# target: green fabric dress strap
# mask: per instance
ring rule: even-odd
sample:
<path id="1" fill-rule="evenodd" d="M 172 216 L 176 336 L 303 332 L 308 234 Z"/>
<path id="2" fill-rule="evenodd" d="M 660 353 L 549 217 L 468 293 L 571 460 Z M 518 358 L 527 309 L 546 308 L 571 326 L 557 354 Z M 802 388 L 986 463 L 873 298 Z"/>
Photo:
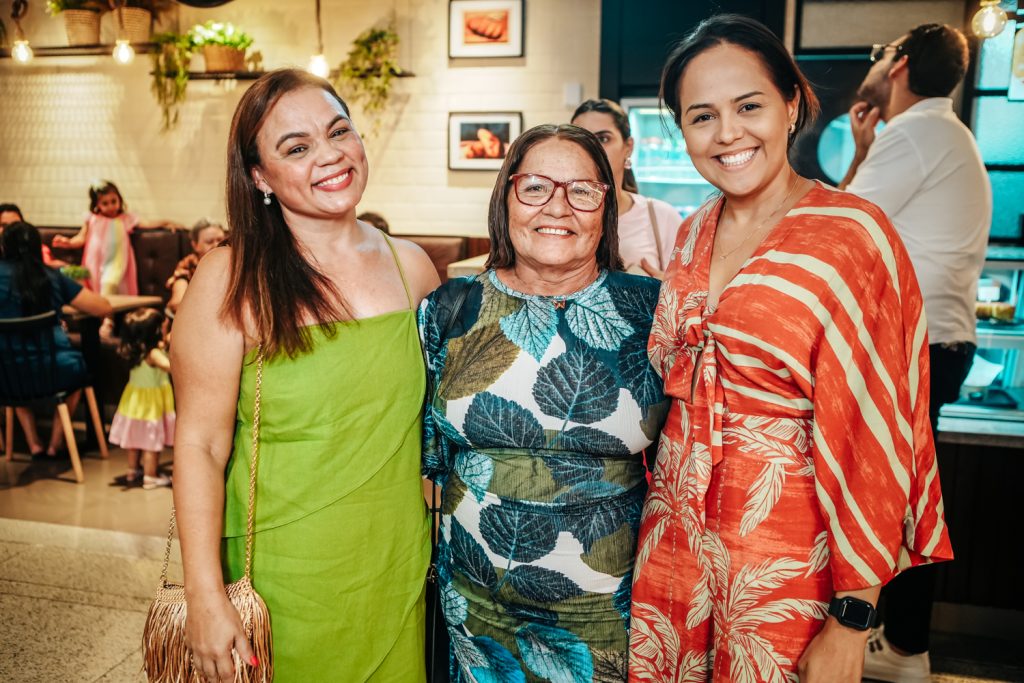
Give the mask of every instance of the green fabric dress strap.
<path id="1" fill-rule="evenodd" d="M 410 309 L 414 309 L 414 305 L 407 279 L 401 261 L 391 240 L 387 234 L 382 232 L 382 234 L 391 252 L 397 267 L 399 271 Z"/>

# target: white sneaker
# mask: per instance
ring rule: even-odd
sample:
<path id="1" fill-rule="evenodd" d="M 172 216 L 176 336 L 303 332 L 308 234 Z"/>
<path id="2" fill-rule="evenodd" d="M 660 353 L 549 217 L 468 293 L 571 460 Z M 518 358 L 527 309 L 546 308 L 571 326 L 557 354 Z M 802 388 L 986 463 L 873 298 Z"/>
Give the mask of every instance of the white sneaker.
<path id="1" fill-rule="evenodd" d="M 930 660 L 927 652 L 913 655 L 901 655 L 894 651 L 884 635 L 881 627 L 872 630 L 865 648 L 865 660 L 863 678 L 894 683 L 930 683 Z"/>
<path id="2" fill-rule="evenodd" d="M 150 490 L 160 487 L 169 487 L 172 485 L 172 481 L 170 477 L 165 475 L 161 475 L 153 477 L 147 475 L 143 477 L 143 489 Z"/>

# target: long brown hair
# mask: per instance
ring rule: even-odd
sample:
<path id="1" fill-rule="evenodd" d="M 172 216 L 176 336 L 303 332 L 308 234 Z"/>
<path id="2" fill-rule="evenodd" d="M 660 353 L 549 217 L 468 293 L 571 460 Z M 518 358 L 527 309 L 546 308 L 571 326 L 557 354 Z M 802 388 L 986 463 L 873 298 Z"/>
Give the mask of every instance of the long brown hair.
<path id="1" fill-rule="evenodd" d="M 581 115 L 592 112 L 609 115 L 621 136 L 624 144 L 631 139 L 631 129 L 628 116 L 622 107 L 617 103 L 608 99 L 601 98 L 586 100 L 579 105 L 571 116 L 570 122 L 574 122 Z M 624 170 L 622 188 L 625 192 L 639 193 L 637 182 L 633 170 L 627 166 Z"/>
<path id="2" fill-rule="evenodd" d="M 599 268 L 614 270 L 622 270 L 622 263 L 619 253 L 617 228 L 618 214 L 614 177 L 608 159 L 600 142 L 594 134 L 587 130 L 571 124 L 545 124 L 531 128 L 519 136 L 511 145 L 496 181 L 490 201 L 488 217 L 488 228 L 490 240 L 490 252 L 485 268 L 510 267 L 516 263 L 516 257 L 510 234 L 508 203 L 511 176 L 516 173 L 528 151 L 537 144 L 552 138 L 571 142 L 581 147 L 593 161 L 598 172 L 598 180 L 609 186 L 610 190 L 605 194 L 603 206 L 602 235 L 597 248 L 596 257 Z"/>
<path id="3" fill-rule="evenodd" d="M 231 274 L 227 295 L 221 309 L 222 316 L 244 328 L 246 312 L 251 315 L 257 338 L 267 358 L 283 353 L 291 357 L 311 349 L 310 329 L 302 325 L 302 320 L 311 318 L 322 324 L 334 322 L 349 314 L 344 300 L 331 281 L 307 259 L 286 222 L 276 198 L 266 205 L 252 178 L 251 170 L 260 164 L 257 136 L 269 113 L 283 95 L 304 88 L 317 88 L 326 92 L 340 104 L 347 117 L 349 108 L 328 81 L 299 69 L 279 69 L 262 76 L 243 95 L 233 116 L 227 152 L 227 218 L 231 236 Z M 326 330 L 332 335 L 333 326 Z"/>

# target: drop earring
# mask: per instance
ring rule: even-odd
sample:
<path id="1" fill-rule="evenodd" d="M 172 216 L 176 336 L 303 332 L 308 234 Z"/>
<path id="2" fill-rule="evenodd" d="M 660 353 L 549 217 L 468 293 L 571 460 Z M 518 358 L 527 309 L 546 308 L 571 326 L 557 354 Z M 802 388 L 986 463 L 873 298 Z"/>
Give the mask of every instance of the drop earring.
<path id="1" fill-rule="evenodd" d="M 631 158 L 627 158 L 625 161 L 624 166 L 627 170 L 632 168 L 632 163 Z"/>
<path id="2" fill-rule="evenodd" d="M 271 197 L 271 193 L 264 191 L 263 195 L 264 193 L 263 203 L 268 206 L 271 205 L 272 201 Z"/>
<path id="3" fill-rule="evenodd" d="M 792 122 L 789 127 L 788 129 L 789 135 L 794 135 L 795 133 L 796 126 L 795 122 Z"/>

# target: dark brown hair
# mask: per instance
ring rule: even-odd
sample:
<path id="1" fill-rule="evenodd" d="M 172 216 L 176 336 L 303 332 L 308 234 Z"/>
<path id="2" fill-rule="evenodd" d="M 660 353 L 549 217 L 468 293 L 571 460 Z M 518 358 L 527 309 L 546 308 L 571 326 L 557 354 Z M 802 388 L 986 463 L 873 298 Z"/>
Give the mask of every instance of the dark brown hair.
<path id="1" fill-rule="evenodd" d="M 132 311 L 125 316 L 120 344 L 117 351 L 120 356 L 128 361 L 133 368 L 141 363 L 153 349 L 157 348 L 162 339 L 162 325 L 164 321 L 164 314 L 157 309 L 147 307 Z"/>
<path id="2" fill-rule="evenodd" d="M 696 56 L 718 45 L 729 44 L 748 50 L 758 56 L 784 100 L 790 103 L 799 92 L 800 97 L 794 131 L 789 137 L 789 145 L 793 143 L 795 136 L 815 119 L 819 111 L 819 103 L 809 83 L 782 42 L 770 29 L 755 20 L 736 14 L 720 14 L 703 21 L 688 35 L 673 48 L 663 68 L 659 97 L 672 113 L 677 126 L 681 127 L 681 105 L 679 99 L 679 86 L 688 65 Z"/>
<path id="3" fill-rule="evenodd" d="M 90 205 L 90 213 L 98 213 L 98 203 L 101 196 L 111 193 L 116 193 L 120 201 L 121 212 L 127 211 L 125 202 L 117 186 L 112 182 L 108 180 L 101 180 L 92 184 L 89 189 Z"/>
<path id="4" fill-rule="evenodd" d="M 911 30 L 900 44 L 900 48 L 893 56 L 894 61 L 904 54 L 908 57 L 908 88 L 916 95 L 923 97 L 946 97 L 954 90 L 965 74 L 969 58 L 969 52 L 967 40 L 959 30 L 948 25 L 931 23 L 918 26 Z"/>
<path id="5" fill-rule="evenodd" d="M 42 259 L 42 244 L 40 234 L 34 226 L 23 221 L 18 221 L 6 227 L 2 235 L 2 249 L 3 259 L 12 263 L 13 267 L 12 284 L 21 301 L 22 314 L 27 316 L 39 314 L 53 309 L 52 294 L 52 282 Z"/>
<path id="6" fill-rule="evenodd" d="M 531 148 L 545 140 L 554 139 L 569 141 L 581 147 L 592 159 L 598 171 L 598 180 L 612 188 L 605 194 L 603 207 L 602 234 L 596 253 L 598 266 L 605 269 L 622 270 L 618 247 L 617 220 L 618 216 L 614 177 L 606 155 L 600 142 L 593 133 L 572 124 L 547 124 L 534 127 L 523 133 L 511 144 L 491 195 L 488 216 L 488 228 L 490 240 L 490 252 L 485 268 L 500 268 L 514 266 L 516 259 L 514 248 L 510 237 L 508 203 L 511 184 L 510 179 L 517 171 L 523 159 Z"/>
<path id="7" fill-rule="evenodd" d="M 628 116 L 619 104 L 611 100 L 603 99 L 590 99 L 583 102 L 578 106 L 571 117 L 570 122 L 574 122 L 577 118 L 583 114 L 592 112 L 605 114 L 611 117 L 624 142 L 628 141 L 631 137 L 631 128 L 629 123 Z M 638 188 L 634 173 L 631 168 L 624 168 L 622 189 L 628 192 L 637 193 Z"/>
<path id="8" fill-rule="evenodd" d="M 261 163 L 256 139 L 269 113 L 283 95 L 305 88 L 316 88 L 324 91 L 340 104 L 347 117 L 349 108 L 328 81 L 298 69 L 281 69 L 266 73 L 242 95 L 233 117 L 227 151 L 227 219 L 231 235 L 231 269 L 229 287 L 220 314 L 242 327 L 247 313 L 252 317 L 256 336 L 268 358 L 282 352 L 290 357 L 311 349 L 310 330 L 301 324 L 304 319 L 311 318 L 321 324 L 333 323 L 349 313 L 343 299 L 331 281 L 306 258 L 285 220 L 276 197 L 268 206 L 254 184 L 250 171 Z M 328 326 L 328 334 L 333 334 L 333 326 Z"/>

